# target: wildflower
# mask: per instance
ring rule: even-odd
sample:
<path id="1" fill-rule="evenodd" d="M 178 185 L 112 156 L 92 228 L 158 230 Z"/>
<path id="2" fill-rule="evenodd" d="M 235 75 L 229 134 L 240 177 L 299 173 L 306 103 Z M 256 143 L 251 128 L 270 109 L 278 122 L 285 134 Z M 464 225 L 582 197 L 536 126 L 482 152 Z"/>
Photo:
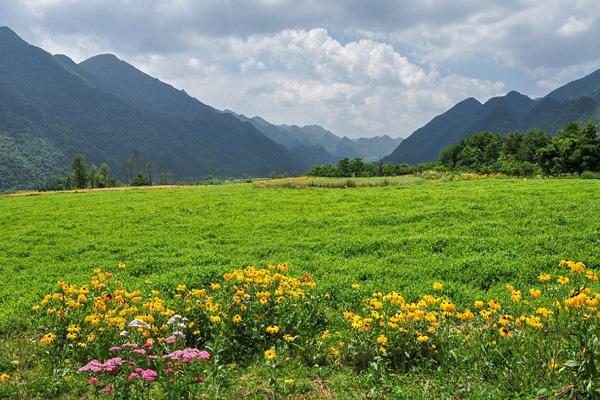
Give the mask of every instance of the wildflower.
<path id="1" fill-rule="evenodd" d="M 284 384 L 288 385 L 292 385 L 296 382 L 295 381 L 294 379 L 285 379 L 284 382 Z"/>
<path id="2" fill-rule="evenodd" d="M 557 369 L 559 365 L 558 364 L 555 358 L 554 357 L 549 361 L 548 366 L 548 368 L 551 369 Z"/>
<path id="3" fill-rule="evenodd" d="M 211 315 L 209 318 L 210 322 L 215 323 L 213 324 L 217 324 L 221 322 L 221 318 L 219 316 Z"/>
<path id="4" fill-rule="evenodd" d="M 283 338 L 286 342 L 291 342 L 295 340 L 296 338 L 296 336 L 293 336 L 289 334 L 285 334 L 284 333 Z"/>
<path id="5" fill-rule="evenodd" d="M 508 337 L 510 334 L 509 330 L 505 327 L 501 327 L 503 328 L 500 328 L 499 332 L 502 337 Z"/>
<path id="6" fill-rule="evenodd" d="M 569 283 L 569 278 L 565 276 L 561 276 L 557 279 L 557 283 L 562 284 L 560 285 L 565 285 Z"/>
<path id="7" fill-rule="evenodd" d="M 128 380 L 129 381 L 131 381 L 135 379 L 141 379 L 140 375 L 136 372 L 133 372 L 129 375 Z"/>
<path id="8" fill-rule="evenodd" d="M 239 315 L 237 314 L 233 316 L 232 321 L 233 323 L 237 324 L 241 322 L 242 321 L 242 317 Z"/>
<path id="9" fill-rule="evenodd" d="M 10 379 L 10 375 L 6 373 L 2 373 L 4 374 L 0 375 L 0 382 L 8 382 Z"/>
<path id="10" fill-rule="evenodd" d="M 547 308 L 542 307 L 538 307 L 536 310 L 536 313 L 542 315 L 542 316 L 547 317 L 552 314 L 552 311 L 547 309 Z"/>
<path id="11" fill-rule="evenodd" d="M 106 393 L 109 394 L 113 392 L 113 388 L 111 386 L 107 386 L 102 390 Z"/>
<path id="12" fill-rule="evenodd" d="M 388 343 L 388 339 L 387 337 L 383 335 L 379 335 L 377 338 L 376 343 L 382 346 L 387 345 Z"/>
<path id="13" fill-rule="evenodd" d="M 529 291 L 530 295 L 533 299 L 538 299 L 541 295 L 541 291 L 537 289 L 533 288 L 532 287 Z"/>
<path id="14" fill-rule="evenodd" d="M 441 291 L 443 288 L 443 284 L 439 282 L 434 282 L 433 285 L 433 290 L 435 290 L 437 292 Z"/>
<path id="15" fill-rule="evenodd" d="M 542 282 L 549 282 L 551 279 L 552 278 L 550 274 L 544 273 L 543 273 L 538 276 L 538 280 Z"/>
<path id="16" fill-rule="evenodd" d="M 142 379 L 146 380 L 147 381 L 154 381 L 158 375 L 154 370 L 148 369 L 143 371 L 142 371 L 140 375 Z"/>
<path id="17" fill-rule="evenodd" d="M 454 312 L 456 310 L 456 306 L 452 303 L 448 301 L 443 301 L 440 305 L 440 309 L 445 312 L 450 313 Z"/>
<path id="18" fill-rule="evenodd" d="M 134 328 L 151 330 L 151 326 L 146 322 L 140 319 L 138 319 L 136 318 L 130 322 L 128 326 Z"/>
<path id="19" fill-rule="evenodd" d="M 266 328 L 266 332 L 270 334 L 276 334 L 278 333 L 280 329 L 277 325 L 272 325 L 274 326 L 269 326 Z"/>
<path id="20" fill-rule="evenodd" d="M 165 343 L 168 344 L 172 344 L 176 342 L 176 337 L 174 336 L 169 336 L 169 337 L 165 339 Z"/>
<path id="21" fill-rule="evenodd" d="M 474 307 L 478 309 L 479 309 L 483 308 L 484 304 L 484 302 L 480 300 L 478 300 L 474 302 Z"/>
<path id="22" fill-rule="evenodd" d="M 118 269 L 122 270 L 126 269 L 126 265 L 123 261 L 119 261 L 118 266 L 117 264 Z"/>
<path id="23" fill-rule="evenodd" d="M 92 377 L 88 380 L 88 384 L 91 385 L 95 385 L 99 383 L 99 379 L 95 378 L 96 377 Z"/>
<path id="24" fill-rule="evenodd" d="M 48 333 L 40 339 L 40 343 L 43 345 L 47 345 L 52 343 L 56 339 L 56 335 L 52 333 Z"/>
<path id="25" fill-rule="evenodd" d="M 204 377 L 200 376 L 197 376 L 195 380 L 196 380 L 197 383 L 203 383 L 205 381 Z"/>
<path id="26" fill-rule="evenodd" d="M 272 348 L 265 351 L 264 354 L 265 359 L 270 360 L 274 359 L 277 355 L 276 349 Z"/>
<path id="27" fill-rule="evenodd" d="M 430 340 L 431 339 L 427 336 L 425 335 L 421 335 L 416 338 L 417 342 L 422 343 L 428 343 Z"/>
<path id="28" fill-rule="evenodd" d="M 354 283 L 351 285 L 352 289 L 357 290 L 360 288 L 360 284 L 356 283 Z"/>
<path id="29" fill-rule="evenodd" d="M 591 270 L 589 270 L 586 272 L 586 276 L 588 280 L 593 281 L 599 281 L 598 274 Z"/>

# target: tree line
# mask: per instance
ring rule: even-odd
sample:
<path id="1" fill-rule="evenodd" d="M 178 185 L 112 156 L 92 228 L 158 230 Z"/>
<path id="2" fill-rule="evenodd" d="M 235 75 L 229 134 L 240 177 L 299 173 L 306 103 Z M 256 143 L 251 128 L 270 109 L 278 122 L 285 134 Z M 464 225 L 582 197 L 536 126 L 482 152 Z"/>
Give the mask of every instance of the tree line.
<path id="1" fill-rule="evenodd" d="M 104 188 L 127 185 L 134 186 L 149 186 L 153 184 L 153 165 L 152 161 L 143 161 L 139 153 L 135 149 L 131 159 L 126 160 L 123 164 L 123 175 L 124 183 L 114 178 L 109 167 L 106 163 L 102 163 L 98 168 L 93 162 L 90 166 L 84 156 L 80 154 L 75 155 L 71 161 L 69 167 L 69 172 L 67 176 L 63 178 L 53 179 L 47 181 L 43 184 L 34 188 L 39 191 L 62 190 L 92 188 Z M 158 171 L 158 184 L 171 184 L 175 183 L 176 179 L 173 173 L 166 171 Z"/>
<path id="2" fill-rule="evenodd" d="M 594 123 L 582 126 L 575 122 L 571 122 L 562 127 L 556 135 L 549 135 L 538 129 L 531 130 L 525 133 L 519 132 L 511 133 L 504 137 L 494 133 L 488 132 L 477 133 L 467 136 L 458 143 L 449 146 L 440 153 L 439 164 L 451 170 L 462 170 L 478 172 L 495 172 L 523 176 L 539 175 L 554 176 L 568 174 L 576 174 L 581 175 L 584 171 L 595 172 L 600 171 L 600 138 Z"/>
<path id="3" fill-rule="evenodd" d="M 352 177 L 393 176 L 411 174 L 428 170 L 456 171 L 488 173 L 500 173 L 516 176 L 532 176 L 536 175 L 555 176 L 569 174 L 581 174 L 585 172 L 600 172 L 600 138 L 594 123 L 582 126 L 574 121 L 563 126 L 555 135 L 550 135 L 536 128 L 527 132 L 514 132 L 504 136 L 491 132 L 482 132 L 468 135 L 459 142 L 445 148 L 440 154 L 438 162 L 412 165 L 403 164 L 365 163 L 359 158 L 351 160 L 347 158 L 340 160 L 337 165 L 331 164 L 314 165 L 306 174 L 310 176 L 333 177 Z"/>

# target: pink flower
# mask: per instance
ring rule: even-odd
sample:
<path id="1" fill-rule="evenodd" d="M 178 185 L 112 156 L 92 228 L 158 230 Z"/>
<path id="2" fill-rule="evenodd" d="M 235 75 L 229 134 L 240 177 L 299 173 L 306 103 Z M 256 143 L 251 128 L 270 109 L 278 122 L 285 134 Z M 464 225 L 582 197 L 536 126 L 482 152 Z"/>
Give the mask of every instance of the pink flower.
<path id="1" fill-rule="evenodd" d="M 170 344 L 172 344 L 176 342 L 176 340 L 175 336 L 171 336 L 165 339 L 165 343 Z"/>
<path id="2" fill-rule="evenodd" d="M 141 377 L 147 381 L 154 381 L 158 375 L 156 372 L 150 369 L 149 369 L 147 370 L 146 370 L 141 373 Z"/>
<path id="3" fill-rule="evenodd" d="M 148 358 L 146 359 L 151 360 L 156 360 L 158 357 L 155 355 L 150 355 L 146 357 Z"/>
<path id="4" fill-rule="evenodd" d="M 128 381 L 131 381 L 135 379 L 140 379 L 140 375 L 134 372 L 135 373 L 131 373 L 128 378 Z"/>
<path id="5" fill-rule="evenodd" d="M 171 368 L 167 368 L 166 370 L 165 368 L 165 373 L 170 374 L 176 372 Z"/>
<path id="6" fill-rule="evenodd" d="M 142 347 L 144 348 L 151 349 L 153 348 L 153 344 L 149 342 L 145 342 L 147 343 L 144 343 Z"/>
<path id="7" fill-rule="evenodd" d="M 187 363 L 194 359 L 209 359 L 210 355 L 208 352 L 199 350 L 194 348 L 185 348 L 187 349 L 179 350 L 175 351 L 169 354 L 163 355 L 163 358 L 166 359 L 180 360 L 185 363 Z"/>
<path id="8" fill-rule="evenodd" d="M 143 349 L 135 349 L 137 350 L 133 350 L 133 352 L 141 355 L 145 355 L 146 353 L 147 352 Z"/>
<path id="9" fill-rule="evenodd" d="M 112 352 L 113 352 L 121 350 L 121 347 L 115 346 L 113 347 L 112 347 L 108 350 Z"/>
<path id="10" fill-rule="evenodd" d="M 103 391 L 106 393 L 110 394 L 111 392 L 112 394 L 113 388 L 110 386 L 106 386 Z"/>
<path id="11" fill-rule="evenodd" d="M 204 377 L 200 376 L 196 377 L 196 382 L 201 383 L 205 382 L 204 381 Z"/>
<path id="12" fill-rule="evenodd" d="M 138 344 L 136 343 L 126 343 L 121 345 L 122 348 L 137 348 L 138 346 Z"/>
<path id="13" fill-rule="evenodd" d="M 99 383 L 99 379 L 98 379 L 94 377 L 93 377 L 89 379 L 88 382 L 89 385 L 95 385 Z"/>

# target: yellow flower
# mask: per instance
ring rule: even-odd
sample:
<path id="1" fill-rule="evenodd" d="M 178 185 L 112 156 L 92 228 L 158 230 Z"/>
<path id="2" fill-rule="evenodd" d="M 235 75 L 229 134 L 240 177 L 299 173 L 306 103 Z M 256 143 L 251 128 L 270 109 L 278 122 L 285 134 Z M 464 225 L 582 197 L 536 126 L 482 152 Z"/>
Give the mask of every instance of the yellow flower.
<path id="1" fill-rule="evenodd" d="M 221 288 L 221 285 L 220 284 L 215 282 L 216 283 L 211 283 L 211 289 L 217 289 Z"/>
<path id="2" fill-rule="evenodd" d="M 565 285 L 569 283 L 569 278 L 565 276 L 560 276 L 557 280 L 558 283 L 562 285 Z"/>
<path id="3" fill-rule="evenodd" d="M 440 305 L 440 309 L 445 312 L 450 313 L 454 312 L 456 310 L 456 306 L 452 303 L 448 301 L 444 300 Z"/>
<path id="4" fill-rule="evenodd" d="M 179 284 L 176 289 L 179 292 L 185 291 L 187 288 L 188 287 L 184 284 Z"/>
<path id="5" fill-rule="evenodd" d="M 551 369 L 557 369 L 559 365 L 558 364 L 555 358 L 554 357 L 549 361 L 548 366 L 548 368 Z"/>
<path id="6" fill-rule="evenodd" d="M 285 379 L 284 382 L 284 384 L 288 385 L 292 385 L 296 382 L 295 381 L 294 379 Z"/>
<path id="7" fill-rule="evenodd" d="M 126 269 L 126 265 L 123 261 L 119 261 L 118 266 L 117 264 L 118 268 L 118 269 L 122 270 Z"/>
<path id="8" fill-rule="evenodd" d="M 270 334 L 277 334 L 279 332 L 280 328 L 276 325 L 271 325 L 273 326 L 269 326 L 266 328 L 266 332 Z"/>
<path id="9" fill-rule="evenodd" d="M 355 289 L 356 290 L 360 288 L 360 284 L 356 283 L 354 283 L 351 285 L 352 289 Z"/>
<path id="10" fill-rule="evenodd" d="M 529 291 L 530 295 L 533 299 L 537 299 L 541 296 L 541 292 L 540 290 L 535 288 L 531 288 Z"/>
<path id="11" fill-rule="evenodd" d="M 96 338 L 97 337 L 93 334 L 91 333 L 87 335 L 87 341 L 89 342 L 93 342 Z"/>
<path id="12" fill-rule="evenodd" d="M 219 316 L 211 315 L 209 318 L 211 322 L 216 324 L 221 322 L 221 318 Z"/>
<path id="13" fill-rule="evenodd" d="M 510 334 L 509 330 L 505 327 L 501 327 L 499 331 L 501 336 L 506 337 L 508 337 Z"/>
<path id="14" fill-rule="evenodd" d="M 40 339 L 40 343 L 43 345 L 47 345 L 52 343 L 56 338 L 56 335 L 52 333 L 48 333 Z"/>
<path id="15" fill-rule="evenodd" d="M 296 337 L 289 334 L 285 334 L 284 333 L 283 338 L 286 342 L 291 342 L 295 340 L 296 338 Z"/>
<path id="16" fill-rule="evenodd" d="M 434 282 L 433 285 L 433 289 L 437 292 L 441 291 L 443 288 L 443 284 L 439 282 Z"/>
<path id="17" fill-rule="evenodd" d="M 6 382 L 10 379 L 10 375 L 6 374 L 8 373 L 2 373 L 4 374 L 0 375 L 0 382 Z"/>
<path id="18" fill-rule="evenodd" d="M 376 340 L 376 343 L 382 346 L 384 346 L 388 344 L 388 338 L 384 335 L 379 335 Z"/>
<path id="19" fill-rule="evenodd" d="M 545 317 L 547 317 L 552 314 L 552 311 L 547 309 L 543 307 L 539 307 L 536 309 L 536 313 L 541 315 Z"/>
<path id="20" fill-rule="evenodd" d="M 538 280 L 542 282 L 549 282 L 551 279 L 552 278 L 550 274 L 544 273 L 543 273 L 538 276 Z"/>
<path id="21" fill-rule="evenodd" d="M 233 316 L 232 321 L 233 323 L 237 324 L 241 322 L 242 321 L 242 317 L 239 315 L 237 314 Z"/>
<path id="22" fill-rule="evenodd" d="M 478 309 L 479 309 L 483 308 L 484 304 L 484 302 L 480 300 L 478 300 L 474 302 L 474 307 Z"/>
<path id="23" fill-rule="evenodd" d="M 430 338 L 428 336 L 424 335 L 421 335 L 416 338 L 417 342 L 422 343 L 426 343 L 430 341 Z"/>
<path id="24" fill-rule="evenodd" d="M 591 270 L 588 270 L 586 273 L 586 277 L 591 281 L 599 281 L 598 274 Z"/>
<path id="25" fill-rule="evenodd" d="M 264 354 L 265 359 L 270 360 L 274 359 L 277 355 L 277 353 L 275 349 L 273 348 L 270 349 L 265 351 Z"/>

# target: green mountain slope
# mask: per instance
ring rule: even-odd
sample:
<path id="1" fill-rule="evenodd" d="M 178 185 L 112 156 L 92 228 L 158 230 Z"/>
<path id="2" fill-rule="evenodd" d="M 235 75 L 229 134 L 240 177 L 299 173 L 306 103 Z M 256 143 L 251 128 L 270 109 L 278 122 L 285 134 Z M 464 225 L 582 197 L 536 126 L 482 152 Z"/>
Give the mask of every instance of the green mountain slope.
<path id="1" fill-rule="evenodd" d="M 265 176 L 276 170 L 299 172 L 301 168 L 285 148 L 269 139 L 250 124 L 243 123 L 210 107 L 116 59 L 102 57 L 79 66 L 64 56 L 53 56 L 38 48 L 27 44 L 8 28 L 0 28 L 0 131 L 8 150 L 0 153 L 0 189 L 13 188 L 27 188 L 42 180 L 66 173 L 67 162 L 75 153 L 83 153 L 90 162 L 107 162 L 113 171 L 120 172 L 124 161 L 130 157 L 133 150 L 138 150 L 144 159 L 153 161 L 155 168 L 172 171 L 179 179 L 188 180 L 207 175 L 224 176 Z M 43 166 L 34 170 L 43 172 L 34 178 L 19 171 L 27 170 L 25 161 L 35 162 L 25 138 L 34 138 L 43 141 L 49 159 L 60 163 L 61 167 Z M 111 86 L 110 81 L 118 77 L 117 83 Z"/>
<path id="2" fill-rule="evenodd" d="M 513 90 L 506 95 L 493 98 L 482 104 L 473 99 L 467 99 L 441 115 L 436 117 L 423 127 L 417 130 L 400 144 L 389 157 L 385 157 L 385 162 L 402 163 L 415 163 L 436 161 L 442 149 L 459 141 L 469 134 L 484 131 L 490 131 L 505 135 L 512 131 L 524 131 L 534 128 L 539 128 L 553 133 L 568 122 L 573 121 L 584 123 L 591 121 L 597 123 L 600 119 L 600 70 L 584 78 L 570 83 L 552 92 L 546 97 L 536 101 Z"/>

